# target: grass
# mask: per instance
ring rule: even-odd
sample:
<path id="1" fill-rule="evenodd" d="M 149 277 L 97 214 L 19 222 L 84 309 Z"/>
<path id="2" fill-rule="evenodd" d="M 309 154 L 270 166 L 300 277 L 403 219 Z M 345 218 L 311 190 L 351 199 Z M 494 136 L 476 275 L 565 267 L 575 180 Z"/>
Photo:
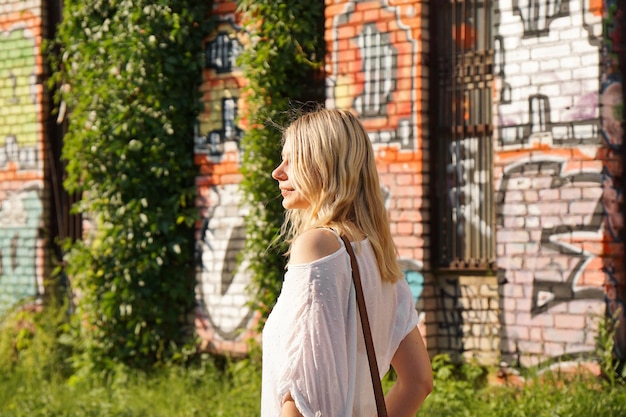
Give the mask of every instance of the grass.
<path id="1" fill-rule="evenodd" d="M 106 416 L 129 417 L 180 417 L 203 416 L 246 417 L 259 415 L 261 379 L 259 361 L 255 359 L 218 364 L 210 357 L 200 365 L 184 368 L 174 366 L 161 369 L 150 374 L 126 370 L 105 378 L 94 375 L 83 377 L 80 381 L 54 374 L 42 379 L 41 374 L 30 370 L 16 369 L 0 381 L 0 417 Z M 503 386 L 483 385 L 471 380 L 454 377 L 436 379 L 435 390 L 426 401 L 418 416 L 517 417 L 569 417 L 580 416 L 607 417 L 626 416 L 626 387 L 617 385 L 612 386 L 600 382 L 594 377 L 582 375 L 569 380 L 544 376 L 541 381 L 532 379 L 522 386 Z"/>
<path id="2" fill-rule="evenodd" d="M 0 324 L 0 417 L 106 417 L 110 416 L 123 417 L 247 417 L 259 415 L 261 384 L 259 352 L 246 359 L 236 361 L 205 355 L 186 367 L 169 365 L 148 373 L 121 367 L 106 375 L 93 372 L 73 374 L 67 365 L 68 351 L 57 331 L 60 317 L 52 315 L 46 316 L 31 312 Z M 618 381 L 581 373 L 567 376 L 549 373 L 527 377 L 523 383 L 506 386 L 487 383 L 488 371 L 476 365 L 455 366 L 444 355 L 433 359 L 435 390 L 427 399 L 417 416 L 494 417 L 609 417 L 626 416 L 626 386 Z M 389 387 L 392 377 L 385 379 L 385 387 Z"/>
<path id="3" fill-rule="evenodd" d="M 506 385 L 487 384 L 485 369 L 469 364 L 454 368 L 444 357 L 438 357 L 433 361 L 435 376 L 435 390 L 427 400 L 417 416 L 434 417 L 442 416 L 489 417 L 609 417 L 626 416 L 626 386 L 618 384 L 611 384 L 587 372 L 561 374 L 549 372 L 527 377 L 514 384 Z"/>
<path id="4" fill-rule="evenodd" d="M 96 416 L 143 417 L 224 416 L 239 417 L 257 415 L 260 401 L 260 372 L 250 361 L 228 364 L 222 369 L 210 360 L 203 364 L 185 368 L 173 366 L 148 373 L 120 369 L 116 374 L 105 377 L 96 374 L 83 376 L 78 380 L 57 376 L 42 380 L 36 373 L 22 369 L 13 371 L 8 377 L 0 379 L 0 417 L 40 416 L 45 417 L 68 416 L 85 417 Z"/>

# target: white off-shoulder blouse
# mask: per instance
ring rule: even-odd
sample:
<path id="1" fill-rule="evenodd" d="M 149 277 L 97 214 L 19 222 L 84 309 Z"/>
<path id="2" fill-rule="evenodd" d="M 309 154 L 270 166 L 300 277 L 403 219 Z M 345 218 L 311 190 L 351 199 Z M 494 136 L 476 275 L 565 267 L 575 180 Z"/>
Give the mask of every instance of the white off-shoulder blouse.
<path id="1" fill-rule="evenodd" d="M 265 325 L 262 336 L 263 354 L 261 417 L 278 417 L 287 391 L 291 394 L 299 411 L 306 417 L 367 417 L 376 415 L 376 407 L 365 346 L 356 304 L 355 291 L 352 281 L 350 261 L 342 240 L 338 238 L 342 246 L 338 251 L 311 263 L 288 266 L 281 294 Z M 405 280 L 392 283 L 381 280 L 374 253 L 369 241 L 365 239 L 358 244 L 353 244 L 356 252 L 381 379 L 388 370 L 392 357 L 401 341 L 417 324 L 417 315 L 410 290 Z"/>

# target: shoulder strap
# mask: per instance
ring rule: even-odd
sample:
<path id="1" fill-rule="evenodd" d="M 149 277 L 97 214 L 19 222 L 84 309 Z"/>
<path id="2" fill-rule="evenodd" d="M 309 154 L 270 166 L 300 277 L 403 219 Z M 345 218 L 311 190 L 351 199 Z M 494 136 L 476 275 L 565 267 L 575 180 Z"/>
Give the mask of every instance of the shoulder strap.
<path id="1" fill-rule="evenodd" d="M 356 299 L 361 319 L 361 323 L 363 331 L 368 358 L 371 376 L 376 402 L 378 417 L 387 417 L 385 402 L 376 358 L 374 348 L 365 302 L 365 300 L 360 277 L 360 273 L 354 251 L 348 239 L 342 235 L 341 237 L 349 255 L 352 269 L 352 276 L 356 292 Z"/>

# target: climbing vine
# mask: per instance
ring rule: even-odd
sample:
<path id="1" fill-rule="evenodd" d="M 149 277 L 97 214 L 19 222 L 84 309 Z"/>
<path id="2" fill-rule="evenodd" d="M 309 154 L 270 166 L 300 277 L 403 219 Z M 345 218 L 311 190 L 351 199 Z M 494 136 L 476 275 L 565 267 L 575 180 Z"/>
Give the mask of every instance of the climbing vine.
<path id="1" fill-rule="evenodd" d="M 62 117 L 66 105 L 68 126 L 62 156 L 67 164 L 66 189 L 83 194 L 74 210 L 92 221 L 84 240 L 69 245 L 66 266 L 77 298 L 75 326 L 79 348 L 78 362 L 93 368 L 107 369 L 116 364 L 147 368 L 173 358 L 190 338 L 189 319 L 195 305 L 194 230 L 196 218 L 193 152 L 194 128 L 199 110 L 202 41 L 210 29 L 211 1 L 178 0 L 160 1 L 138 0 L 65 0 L 63 17 L 51 50 L 54 85 L 59 86 L 58 101 Z"/>
<path id="2" fill-rule="evenodd" d="M 242 168 L 243 180 L 241 184 L 249 213 L 245 218 L 246 234 L 246 244 L 244 255 L 250 262 L 254 305 L 265 317 L 275 302 L 281 287 L 285 264 L 284 243 L 272 244 L 279 233 L 284 211 L 276 182 L 271 177 L 271 171 L 280 163 L 281 147 L 281 130 L 276 126 L 284 126 L 289 120 L 290 109 L 297 102 L 320 101 L 324 98 L 322 67 L 325 48 L 323 35 L 324 19 L 324 1 L 303 2 L 299 0 L 276 1 L 272 0 L 238 0 L 238 7 L 249 41 L 239 59 L 247 85 L 245 92 L 246 111 L 243 118 L 249 128 L 242 139 L 242 147 L 244 152 Z"/>

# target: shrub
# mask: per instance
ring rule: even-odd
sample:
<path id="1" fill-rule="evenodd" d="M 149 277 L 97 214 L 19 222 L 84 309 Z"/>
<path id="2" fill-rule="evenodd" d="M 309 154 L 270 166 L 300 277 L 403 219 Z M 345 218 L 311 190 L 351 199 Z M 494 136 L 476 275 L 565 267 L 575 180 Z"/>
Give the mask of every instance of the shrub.
<path id="1" fill-rule="evenodd" d="M 64 1 L 63 16 L 52 51 L 54 75 L 50 80 L 60 86 L 57 100 L 68 108 L 68 129 L 64 139 L 63 158 L 67 163 L 66 188 L 71 192 L 82 193 L 82 198 L 73 210 L 92 219 L 93 228 L 85 241 L 68 244 L 67 271 L 78 297 L 75 327 L 81 353 L 76 359 L 81 366 L 109 369 L 120 363 L 143 368 L 162 362 L 173 356 L 189 338 L 188 323 L 195 304 L 194 243 L 195 204 L 194 127 L 198 115 L 202 60 L 202 41 L 209 28 L 207 23 L 212 1 L 173 0 L 166 2 L 136 0 L 102 1 Z"/>

